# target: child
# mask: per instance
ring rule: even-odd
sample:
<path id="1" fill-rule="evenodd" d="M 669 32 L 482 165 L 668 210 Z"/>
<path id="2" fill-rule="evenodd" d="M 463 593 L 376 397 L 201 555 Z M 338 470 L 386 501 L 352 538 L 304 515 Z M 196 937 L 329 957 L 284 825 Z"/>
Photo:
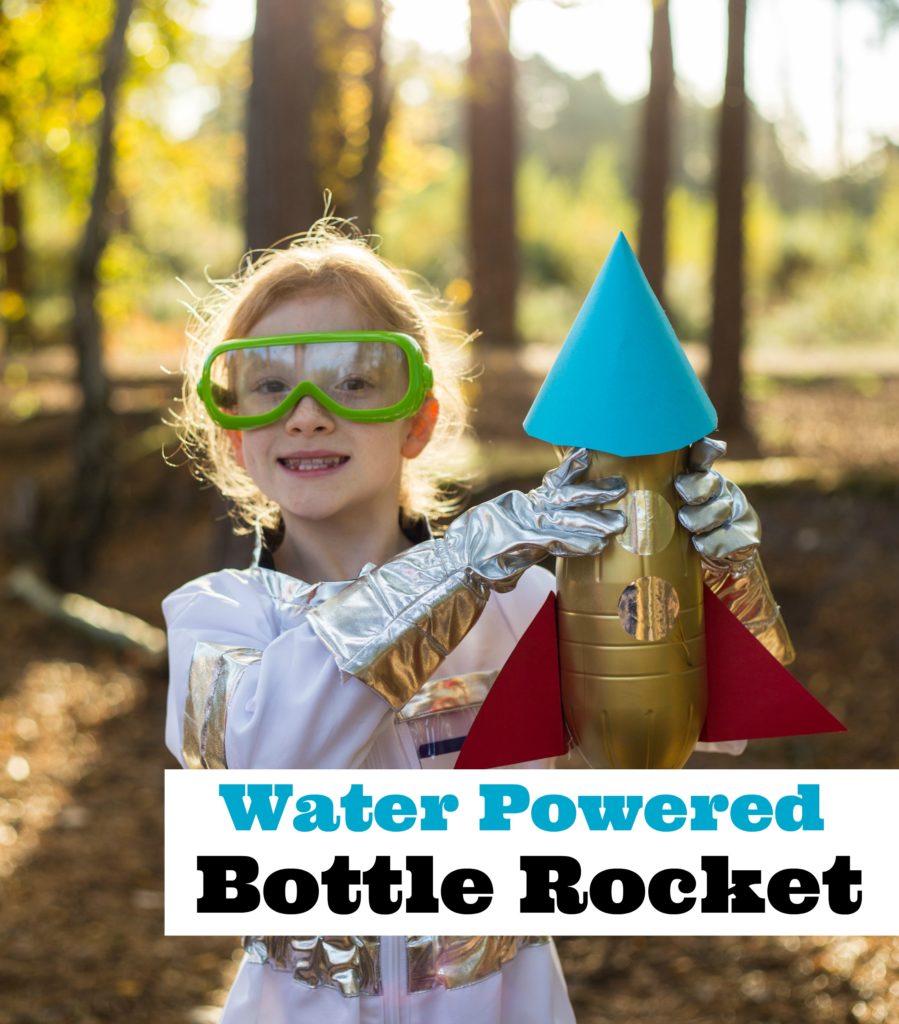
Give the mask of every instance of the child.
<path id="1" fill-rule="evenodd" d="M 439 510 L 434 483 L 465 420 L 457 370 L 449 364 L 430 309 L 364 242 L 345 237 L 324 221 L 288 249 L 265 254 L 200 312 L 186 364 L 184 440 L 206 476 L 231 500 L 245 527 L 256 528 L 259 539 L 254 567 L 216 572 L 186 585 L 165 599 L 171 673 L 166 743 L 184 766 L 194 768 L 450 768 L 493 679 L 554 584 L 550 574 L 534 565 L 545 557 L 596 554 L 625 525 L 622 513 L 600 508 L 625 494 L 624 480 L 579 481 L 587 462 L 577 451 L 527 496 L 515 491 L 463 513 L 440 540 L 431 539 L 427 517 Z M 537 937 L 316 937 L 247 938 L 246 953 L 226 1007 L 223 1021 L 427 1022 L 431 1024 L 562 1024 L 574 1019 L 552 943 Z"/>

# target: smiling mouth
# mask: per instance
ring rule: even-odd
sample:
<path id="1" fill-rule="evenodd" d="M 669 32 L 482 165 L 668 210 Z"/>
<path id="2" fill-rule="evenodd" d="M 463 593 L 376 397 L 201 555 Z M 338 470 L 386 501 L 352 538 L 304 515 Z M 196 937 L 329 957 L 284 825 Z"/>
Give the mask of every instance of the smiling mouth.
<path id="1" fill-rule="evenodd" d="M 318 456 L 314 457 L 301 458 L 291 457 L 278 459 L 279 464 L 292 471 L 307 472 L 337 468 L 349 461 L 349 456 Z"/>

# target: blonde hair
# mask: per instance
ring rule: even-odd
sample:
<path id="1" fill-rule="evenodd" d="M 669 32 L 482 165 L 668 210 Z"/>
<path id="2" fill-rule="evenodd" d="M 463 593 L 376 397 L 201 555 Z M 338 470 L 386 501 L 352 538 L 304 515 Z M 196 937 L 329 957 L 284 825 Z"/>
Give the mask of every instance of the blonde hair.
<path id="1" fill-rule="evenodd" d="M 222 341 L 245 336 L 264 315 L 282 301 L 300 296 L 325 294 L 347 298 L 361 314 L 368 328 L 404 332 L 417 340 L 434 372 L 433 392 L 441 407 L 433 436 L 421 456 L 404 462 L 399 509 L 405 518 L 447 516 L 458 505 L 458 493 L 451 490 L 463 480 L 461 441 L 467 429 L 467 406 L 463 392 L 465 365 L 463 347 L 470 337 L 441 323 L 437 300 L 412 287 L 399 271 L 387 264 L 348 223 L 326 216 L 307 232 L 294 238 L 287 248 L 247 254 L 234 278 L 215 282 L 212 293 L 191 310 L 183 372 L 182 410 L 175 417 L 183 450 L 192 461 L 195 475 L 212 483 L 230 502 L 236 533 L 277 526 L 280 516 L 278 506 L 263 494 L 237 461 L 227 432 L 210 419 L 195 389 L 209 351 Z"/>

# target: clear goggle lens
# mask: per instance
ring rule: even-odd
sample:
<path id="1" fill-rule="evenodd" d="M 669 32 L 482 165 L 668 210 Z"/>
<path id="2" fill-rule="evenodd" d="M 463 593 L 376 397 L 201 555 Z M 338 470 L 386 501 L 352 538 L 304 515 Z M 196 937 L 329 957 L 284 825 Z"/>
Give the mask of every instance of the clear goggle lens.
<path id="1" fill-rule="evenodd" d="M 285 344 L 235 349 L 218 354 L 210 366 L 211 395 L 216 406 L 224 413 L 237 416 L 256 416 L 271 412 L 301 384 L 308 381 L 336 404 L 349 411 L 362 411 L 386 409 L 402 401 L 409 388 L 410 373 L 407 354 L 396 343 L 372 341 L 364 342 L 341 341 L 302 345 Z"/>

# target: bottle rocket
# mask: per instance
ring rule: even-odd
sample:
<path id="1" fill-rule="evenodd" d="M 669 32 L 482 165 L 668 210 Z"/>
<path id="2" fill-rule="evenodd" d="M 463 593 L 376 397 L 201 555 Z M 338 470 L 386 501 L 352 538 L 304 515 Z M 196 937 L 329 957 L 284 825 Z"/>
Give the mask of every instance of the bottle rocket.
<path id="1" fill-rule="evenodd" d="M 687 470 L 687 447 L 716 428 L 717 416 L 625 238 L 620 233 L 526 419 L 524 430 L 561 450 L 584 446 L 590 450 L 589 477 L 624 476 L 629 493 L 615 506 L 626 514 L 627 528 L 600 556 L 557 560 L 559 650 L 563 707 L 569 731 L 592 767 L 678 768 L 688 759 L 705 721 L 707 700 L 706 658 L 701 567 L 687 531 L 678 522 L 674 478 Z"/>
<path id="2" fill-rule="evenodd" d="M 557 560 L 557 590 L 539 610 L 497 678 L 462 747 L 456 768 L 482 769 L 564 754 L 568 748 L 566 729 L 591 767 L 682 768 L 698 739 L 712 741 L 800 735 L 845 729 L 704 584 L 698 553 L 675 515 L 680 503 L 672 482 L 687 469 L 688 446 L 716 429 L 717 416 L 623 235 L 619 235 L 524 422 L 526 432 L 555 446 L 561 458 L 571 447 L 589 449 L 589 477 L 624 476 L 629 492 L 616 506 L 624 511 L 628 526 L 599 556 Z"/>

